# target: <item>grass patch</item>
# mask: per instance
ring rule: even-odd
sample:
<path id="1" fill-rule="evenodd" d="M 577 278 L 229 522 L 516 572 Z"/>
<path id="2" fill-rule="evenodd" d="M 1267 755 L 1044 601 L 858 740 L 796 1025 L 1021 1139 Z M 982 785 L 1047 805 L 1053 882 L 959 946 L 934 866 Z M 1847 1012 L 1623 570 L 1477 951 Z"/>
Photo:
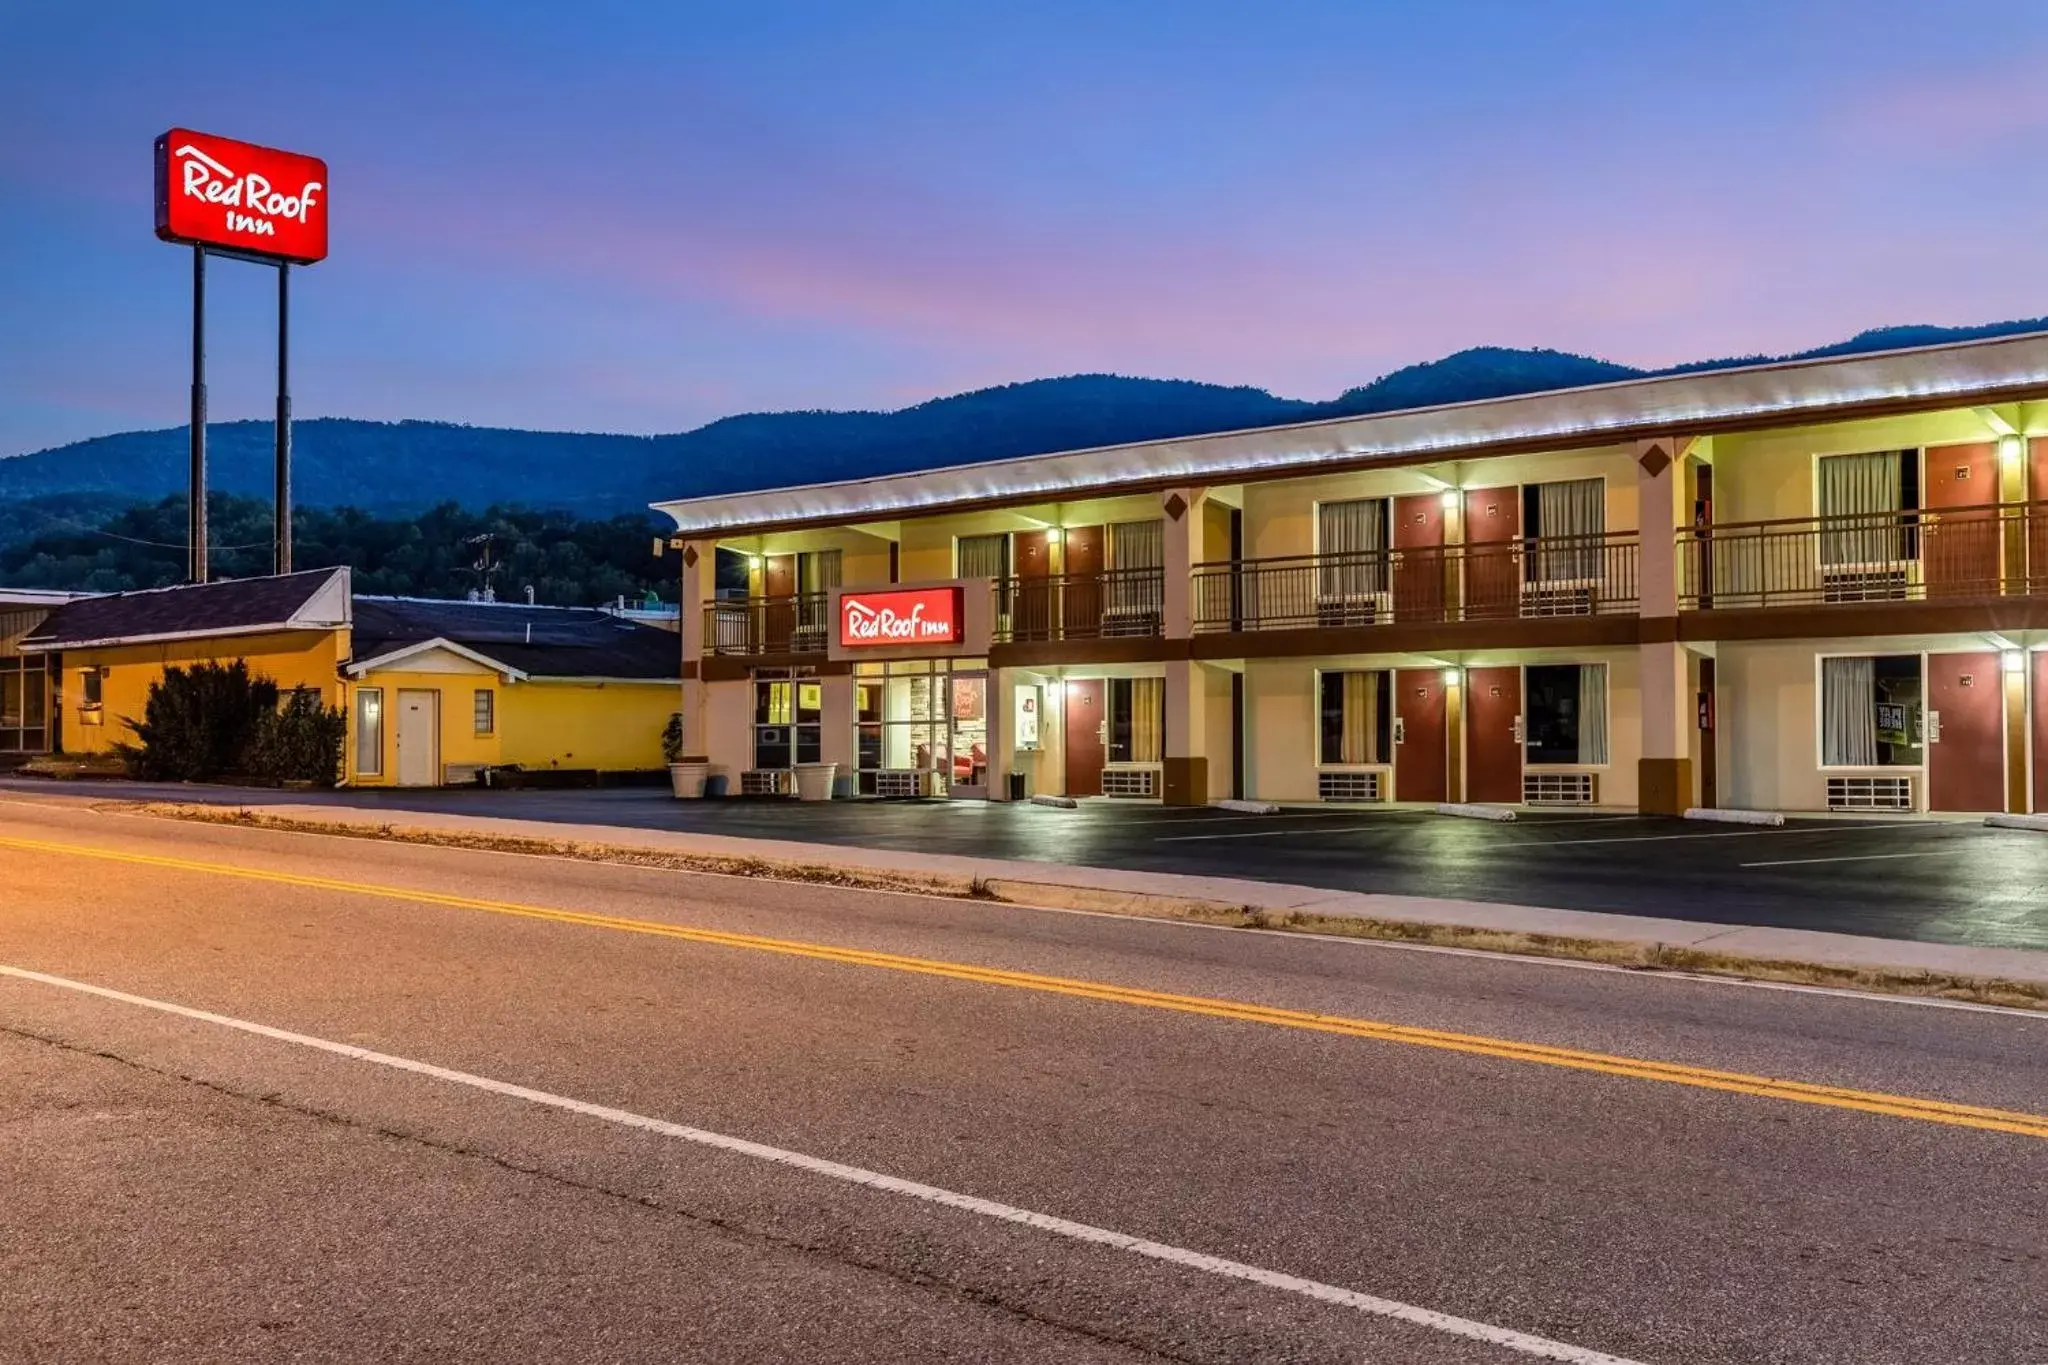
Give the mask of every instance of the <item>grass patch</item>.
<path id="1" fill-rule="evenodd" d="M 1366 917 L 1341 916 L 1033 882 L 931 873 L 895 873 L 823 863 L 704 853 L 679 853 L 569 840 L 282 816 L 244 808 L 170 803 L 105 802 L 97 808 L 200 823 L 467 850 L 552 857 L 615 865 L 743 877 L 862 890 L 883 890 L 982 902 L 1073 909 L 1267 931 L 1457 948 L 1522 956 L 1591 962 L 1647 972 L 1687 973 L 2048 1010 L 2048 984 L 2012 980 L 1750 957 L 1688 947 Z"/>

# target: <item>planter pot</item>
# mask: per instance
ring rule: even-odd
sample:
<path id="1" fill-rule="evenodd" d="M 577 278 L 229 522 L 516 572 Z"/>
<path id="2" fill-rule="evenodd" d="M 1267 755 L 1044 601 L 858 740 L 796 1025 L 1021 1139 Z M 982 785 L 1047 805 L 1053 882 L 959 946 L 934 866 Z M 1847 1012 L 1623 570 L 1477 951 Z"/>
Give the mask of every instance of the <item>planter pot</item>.
<path id="1" fill-rule="evenodd" d="M 826 801 L 832 799 L 833 783 L 838 764 L 834 763 L 799 764 L 794 768 L 798 799 L 802 801 Z"/>
<path id="2" fill-rule="evenodd" d="M 685 761 L 667 765 L 674 796 L 679 799 L 701 799 L 711 770 L 711 764 L 701 761 Z"/>

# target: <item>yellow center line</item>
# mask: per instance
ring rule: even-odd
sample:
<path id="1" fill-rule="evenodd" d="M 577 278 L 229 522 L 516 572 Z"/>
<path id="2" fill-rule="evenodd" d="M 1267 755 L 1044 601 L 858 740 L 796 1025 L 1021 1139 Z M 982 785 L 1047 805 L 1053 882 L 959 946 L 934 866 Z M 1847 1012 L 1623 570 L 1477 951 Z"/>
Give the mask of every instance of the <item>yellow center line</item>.
<path id="1" fill-rule="evenodd" d="M 1960 1104 L 1926 1098 L 1847 1088 L 1395 1023 L 861 949 L 548 907 L 509 901 L 40 840 L 0 837 L 0 847 L 88 858 L 624 932 L 1125 1005 L 1381 1041 L 1975 1129 L 2048 1139 L 2048 1115 Z"/>

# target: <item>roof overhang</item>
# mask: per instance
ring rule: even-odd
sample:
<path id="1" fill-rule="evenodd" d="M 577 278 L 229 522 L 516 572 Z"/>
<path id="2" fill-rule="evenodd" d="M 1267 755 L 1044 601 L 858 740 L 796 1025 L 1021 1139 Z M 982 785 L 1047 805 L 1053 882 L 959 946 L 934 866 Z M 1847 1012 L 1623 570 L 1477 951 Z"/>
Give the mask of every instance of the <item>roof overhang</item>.
<path id="1" fill-rule="evenodd" d="M 1253 481 L 1382 465 L 1411 464 L 1612 444 L 1655 436 L 1698 435 L 2048 397 L 2048 332 L 1852 356 L 1773 363 L 1384 413 L 1001 460 L 882 477 L 653 503 L 687 537 L 848 523 L 1036 500 L 1064 500 L 1172 487 Z"/>
<path id="2" fill-rule="evenodd" d="M 504 676 L 507 681 L 520 681 L 530 677 L 526 672 L 444 637 L 435 637 L 397 648 L 364 660 L 349 662 L 344 669 L 350 676 L 359 678 L 372 671 L 395 668 L 405 660 L 436 650 L 448 652 Z"/>
<path id="3" fill-rule="evenodd" d="M 80 640 L 39 640 L 31 635 L 18 642 L 17 647 L 22 653 L 46 653 L 206 639 L 229 638 L 308 631 L 323 632 L 341 628 L 340 624 L 306 624 L 287 621 L 216 629 L 139 634 Z"/>

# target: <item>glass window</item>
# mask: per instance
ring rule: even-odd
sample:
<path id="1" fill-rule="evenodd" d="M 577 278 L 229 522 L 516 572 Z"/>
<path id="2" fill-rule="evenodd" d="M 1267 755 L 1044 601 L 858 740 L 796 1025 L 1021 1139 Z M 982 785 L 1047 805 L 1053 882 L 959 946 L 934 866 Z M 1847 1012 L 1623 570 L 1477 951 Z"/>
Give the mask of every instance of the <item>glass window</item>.
<path id="1" fill-rule="evenodd" d="M 1606 672 L 1605 664 L 1532 665 L 1525 670 L 1525 742 L 1527 763 L 1590 766 L 1609 762 Z"/>
<path id="2" fill-rule="evenodd" d="M 481 737 L 494 735 L 495 725 L 495 693 L 493 689 L 475 689 L 473 703 L 474 734 Z"/>
<path id="3" fill-rule="evenodd" d="M 1822 708 L 1821 759 L 1824 766 L 1848 767 L 1919 766 L 1925 759 L 1921 661 L 1917 655 L 1822 658 L 1820 679 Z"/>
<path id="4" fill-rule="evenodd" d="M 1389 673 L 1377 671 L 1331 671 L 1320 674 L 1319 693 L 1320 730 L 1318 760 L 1324 765 L 1367 765 L 1391 762 L 1393 694 Z"/>
<path id="5" fill-rule="evenodd" d="M 1164 678 L 1130 678 L 1108 680 L 1108 762 L 1158 763 L 1163 757 Z"/>
<path id="6" fill-rule="evenodd" d="M 98 668 L 87 668 L 82 671 L 82 705 L 98 708 L 103 705 L 103 676 Z"/>
<path id="7" fill-rule="evenodd" d="M 817 677 L 798 673 L 760 671 L 754 677 L 754 769 L 759 770 L 782 770 L 800 763 L 822 762 L 823 684 Z"/>
<path id="8" fill-rule="evenodd" d="M 358 688 L 356 695 L 356 771 L 359 776 L 376 777 L 383 773 L 383 688 Z"/>

